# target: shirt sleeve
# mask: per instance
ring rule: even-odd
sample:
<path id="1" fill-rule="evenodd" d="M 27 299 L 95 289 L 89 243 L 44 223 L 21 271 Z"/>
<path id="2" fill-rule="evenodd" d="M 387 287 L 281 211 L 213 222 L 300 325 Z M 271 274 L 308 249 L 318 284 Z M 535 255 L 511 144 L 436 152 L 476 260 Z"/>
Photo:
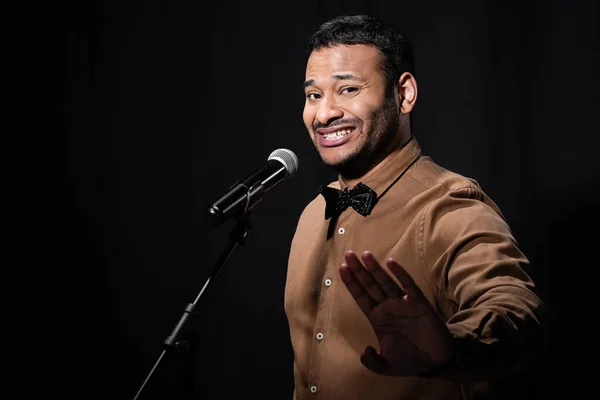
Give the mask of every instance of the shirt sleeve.
<path id="1" fill-rule="evenodd" d="M 438 377 L 458 382 L 473 382 L 505 377 L 521 369 L 543 349 L 547 314 L 544 304 L 535 292 L 535 285 L 529 274 L 530 263 L 518 246 L 506 221 L 497 207 L 476 185 L 449 190 L 445 195 L 431 203 L 422 213 L 419 226 L 419 254 L 422 266 L 430 284 L 436 293 L 436 305 L 455 341 L 455 360 Z"/>

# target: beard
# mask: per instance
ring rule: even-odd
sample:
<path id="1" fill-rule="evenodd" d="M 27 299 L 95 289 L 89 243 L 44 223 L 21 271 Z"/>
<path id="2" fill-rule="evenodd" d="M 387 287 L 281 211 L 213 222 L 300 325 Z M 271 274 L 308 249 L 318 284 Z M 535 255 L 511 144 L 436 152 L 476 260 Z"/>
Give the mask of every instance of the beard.
<path id="1" fill-rule="evenodd" d="M 364 122 L 357 118 L 346 119 L 337 121 L 327 126 L 332 126 L 346 124 L 351 124 L 356 126 L 357 130 L 356 134 L 360 135 L 359 142 L 354 150 L 348 154 L 333 160 L 326 160 L 322 158 L 324 163 L 338 171 L 344 178 L 351 179 L 355 179 L 361 177 L 382 160 L 391 150 L 392 143 L 396 140 L 400 122 L 400 118 L 394 99 L 386 97 L 382 106 L 372 111 L 369 115 L 369 119 L 371 126 L 368 132 L 363 132 Z M 318 149 L 317 140 L 315 136 L 314 141 L 314 146 Z M 313 127 L 314 133 L 319 126 Z"/>

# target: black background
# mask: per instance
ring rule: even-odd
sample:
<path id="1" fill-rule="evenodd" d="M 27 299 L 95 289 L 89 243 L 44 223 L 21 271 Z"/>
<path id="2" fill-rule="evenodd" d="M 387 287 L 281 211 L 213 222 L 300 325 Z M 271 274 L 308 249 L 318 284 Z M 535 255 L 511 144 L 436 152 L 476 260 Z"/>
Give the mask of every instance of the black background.
<path id="1" fill-rule="evenodd" d="M 198 399 L 289 399 L 292 393 L 292 354 L 283 303 L 287 256 L 297 219 L 319 184 L 331 181 L 336 175 L 320 162 L 302 123 L 305 46 L 310 35 L 324 20 L 339 14 L 372 13 L 403 28 L 411 40 L 416 54 L 419 97 L 413 116 L 414 132 L 425 153 L 442 166 L 476 179 L 501 208 L 535 268 L 535 277 L 552 316 L 551 337 L 547 354 L 520 378 L 521 388 L 510 398 L 587 398 L 597 380 L 599 349 L 596 330 L 598 263 L 597 251 L 600 172 L 598 165 L 598 4 L 594 1 L 300 1 L 272 3 L 221 0 L 217 2 L 105 1 L 55 3 L 21 13 L 24 21 L 6 37 L 18 52 L 9 62 L 24 78 L 4 77 L 19 87 L 11 102 L 20 113 L 6 119 L 20 122 L 19 132 L 5 133 L 22 141 L 8 175 L 17 176 L 15 188 L 7 191 L 20 207 L 4 210 L 17 223 L 9 229 L 5 290 L 10 353 L 16 355 L 9 368 L 10 398 L 34 398 L 34 394 L 81 399 L 132 399 L 159 354 L 162 344 L 188 303 L 194 299 L 227 243 L 231 223 L 211 229 L 202 222 L 203 206 L 262 163 L 275 148 L 293 149 L 300 161 L 299 173 L 273 190 L 253 212 L 254 226 L 245 245 L 238 248 L 201 306 L 197 329 L 201 340 L 197 379 Z M 178 399 L 181 385 L 167 369 L 146 397 Z"/>

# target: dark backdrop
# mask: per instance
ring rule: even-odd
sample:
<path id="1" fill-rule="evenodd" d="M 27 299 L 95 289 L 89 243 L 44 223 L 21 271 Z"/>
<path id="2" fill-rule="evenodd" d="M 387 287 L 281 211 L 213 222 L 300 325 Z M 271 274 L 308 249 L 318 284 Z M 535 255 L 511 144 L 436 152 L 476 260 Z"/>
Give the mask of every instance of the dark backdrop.
<path id="1" fill-rule="evenodd" d="M 199 310 L 198 399 L 289 399 L 292 392 L 292 354 L 283 306 L 287 254 L 297 219 L 305 205 L 315 196 L 315 187 L 336 177 L 318 159 L 301 120 L 307 37 L 325 20 L 338 14 L 373 13 L 405 29 L 416 53 L 419 100 L 413 115 L 414 131 L 426 154 L 443 166 L 476 179 L 503 210 L 519 242 L 535 267 L 535 276 L 552 315 L 551 336 L 546 356 L 518 378 L 519 389 L 511 398 L 587 397 L 597 378 L 598 338 L 592 327 L 597 311 L 596 281 L 600 278 L 597 252 L 600 169 L 598 165 L 598 5 L 596 1 L 301 1 L 273 3 L 222 0 L 215 2 L 105 1 L 55 3 L 37 10 L 36 24 L 13 33 L 35 32 L 21 50 L 33 61 L 22 66 L 41 80 L 39 89 L 25 92 L 26 105 L 45 112 L 27 114 L 24 125 L 45 127 L 25 139 L 32 154 L 18 168 L 27 174 L 20 184 L 36 193 L 22 204 L 31 207 L 13 235 L 20 242 L 18 258 L 11 263 L 23 286 L 8 305 L 20 317 L 6 321 L 18 339 L 10 347 L 16 354 L 14 366 L 19 378 L 14 398 L 32 398 L 34 393 L 84 399 L 132 399 L 186 305 L 194 299 L 227 243 L 231 223 L 209 229 L 201 219 L 204 206 L 245 174 L 262 164 L 274 148 L 287 147 L 301 160 L 298 175 L 275 188 L 253 212 L 254 225 L 246 243 L 237 249 Z M 156 380 L 148 398 L 176 398 L 180 390 L 175 364 Z M 8 294 L 18 291 L 8 280 Z"/>

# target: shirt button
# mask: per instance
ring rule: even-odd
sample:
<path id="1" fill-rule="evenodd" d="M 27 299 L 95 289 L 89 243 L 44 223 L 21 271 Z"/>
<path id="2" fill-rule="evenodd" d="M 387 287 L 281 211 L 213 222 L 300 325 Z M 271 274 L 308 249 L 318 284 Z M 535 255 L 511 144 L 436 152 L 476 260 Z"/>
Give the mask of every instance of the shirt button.
<path id="1" fill-rule="evenodd" d="M 342 235 L 345 233 L 345 229 L 343 228 L 339 228 L 338 232 L 341 236 Z"/>
<path id="2" fill-rule="evenodd" d="M 326 286 L 330 286 L 332 283 L 333 282 L 329 279 L 326 279 L 324 282 Z"/>
<path id="3" fill-rule="evenodd" d="M 317 333 L 316 337 L 318 340 L 322 340 L 324 336 L 323 335 L 320 331 L 319 333 Z"/>
<path id="4" fill-rule="evenodd" d="M 316 393 L 317 391 L 317 387 L 313 385 L 314 386 L 311 386 L 310 390 L 312 393 Z"/>

